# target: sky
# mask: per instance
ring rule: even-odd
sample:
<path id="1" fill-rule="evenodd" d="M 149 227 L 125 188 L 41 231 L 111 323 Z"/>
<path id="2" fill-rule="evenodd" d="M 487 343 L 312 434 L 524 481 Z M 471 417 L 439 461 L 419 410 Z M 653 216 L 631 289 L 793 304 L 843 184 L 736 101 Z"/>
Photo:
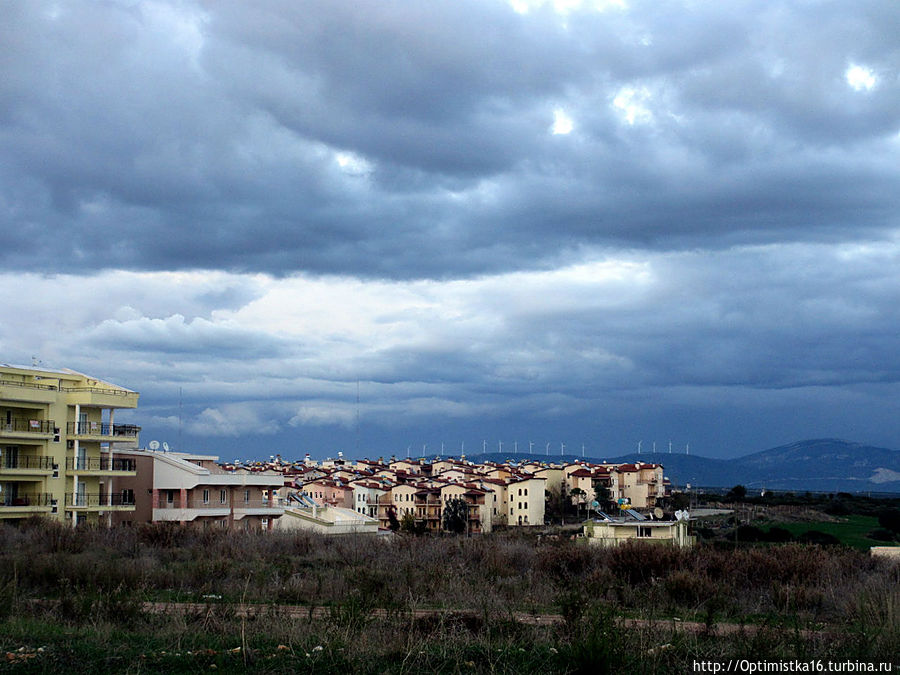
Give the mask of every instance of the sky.
<path id="1" fill-rule="evenodd" d="M 511 0 L 346 1 L 342 0 L 112 0 L 98 1 L 0 0 L 0 287 L 5 289 L 0 318 L 0 362 L 72 368 L 141 392 L 140 407 L 115 418 L 142 425 L 142 441 L 233 458 L 412 455 L 507 450 L 611 456 L 644 448 L 728 458 L 807 438 L 833 437 L 900 449 L 900 14 L 895 1 Z"/>

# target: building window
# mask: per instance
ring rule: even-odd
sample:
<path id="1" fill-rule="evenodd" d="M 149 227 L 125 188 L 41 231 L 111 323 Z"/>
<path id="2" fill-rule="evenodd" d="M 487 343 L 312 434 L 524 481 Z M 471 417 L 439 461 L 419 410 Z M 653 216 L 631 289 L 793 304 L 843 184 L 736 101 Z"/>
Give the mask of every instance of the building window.
<path id="1" fill-rule="evenodd" d="M 166 501 L 167 505 L 172 506 L 174 503 L 174 490 L 167 490 L 166 493 Z"/>
<path id="2" fill-rule="evenodd" d="M 209 504 L 210 498 L 210 490 L 208 489 L 204 489 L 202 494 L 202 498 L 203 504 Z"/>
<path id="3" fill-rule="evenodd" d="M 122 505 L 130 505 L 135 503 L 134 489 L 122 489 Z"/>
<path id="4" fill-rule="evenodd" d="M 221 490 L 220 491 L 220 503 L 222 504 L 226 504 L 227 502 L 227 491 L 223 489 Z M 223 523 L 225 522 L 224 520 Z"/>
<path id="5" fill-rule="evenodd" d="M 247 504 L 250 502 L 250 490 L 245 490 L 244 493 L 244 503 Z"/>
<path id="6" fill-rule="evenodd" d="M 648 538 L 652 537 L 652 529 L 649 527 L 638 526 L 637 531 L 637 537 L 642 538 Z"/>

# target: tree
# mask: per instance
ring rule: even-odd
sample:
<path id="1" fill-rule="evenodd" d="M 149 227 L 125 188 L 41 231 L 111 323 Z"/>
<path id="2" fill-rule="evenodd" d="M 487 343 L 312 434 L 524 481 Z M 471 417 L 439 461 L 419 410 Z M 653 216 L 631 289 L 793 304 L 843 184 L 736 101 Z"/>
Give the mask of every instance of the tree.
<path id="1" fill-rule="evenodd" d="M 594 488 L 594 497 L 602 510 L 608 510 L 611 500 L 611 492 L 609 487 L 603 484 L 597 483 Z"/>
<path id="2" fill-rule="evenodd" d="M 579 506 L 585 506 L 587 494 L 582 488 L 577 487 L 570 490 L 570 495 L 572 499 L 575 505 L 577 510 Z"/>
<path id="3" fill-rule="evenodd" d="M 739 501 L 743 500 L 747 492 L 746 488 L 742 485 L 738 484 L 733 487 L 725 496 L 726 500 Z"/>
<path id="4" fill-rule="evenodd" d="M 387 513 L 389 524 L 389 529 L 393 532 L 397 532 L 400 527 L 400 523 L 396 515 L 396 510 L 394 507 L 390 507 Z"/>
<path id="5" fill-rule="evenodd" d="M 444 530 L 460 534 L 465 532 L 468 524 L 468 503 L 463 499 L 457 497 L 450 500 L 445 503 L 443 510 L 442 522 Z"/>

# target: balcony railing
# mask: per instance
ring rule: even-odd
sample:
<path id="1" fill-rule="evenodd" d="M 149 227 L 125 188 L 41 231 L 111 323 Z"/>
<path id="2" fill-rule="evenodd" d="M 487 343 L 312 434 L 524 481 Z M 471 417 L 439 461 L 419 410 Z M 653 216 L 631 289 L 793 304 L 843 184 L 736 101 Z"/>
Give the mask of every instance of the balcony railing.
<path id="1" fill-rule="evenodd" d="M 37 493 L 39 494 L 14 496 L 8 495 L 0 495 L 0 507 L 37 507 L 50 506 L 52 502 L 52 493 Z"/>
<path id="2" fill-rule="evenodd" d="M 270 508 L 282 508 L 277 502 L 271 502 L 266 499 L 260 499 L 245 501 L 241 499 L 237 499 L 230 503 L 226 501 L 225 503 L 221 502 L 218 495 L 212 496 L 209 500 L 205 501 L 201 498 L 185 500 L 184 506 L 176 496 L 172 501 L 168 501 L 164 495 L 161 495 L 157 503 L 153 504 L 153 508 L 166 509 L 179 509 L 183 508 L 196 509 L 230 509 L 232 505 L 236 510 L 245 509 Z"/>
<path id="3" fill-rule="evenodd" d="M 33 383 L 33 382 L 14 381 L 10 380 L 0 379 L 0 386 L 10 386 L 41 390 L 48 390 L 53 391 L 57 390 L 57 386 L 55 385 Z"/>
<path id="4" fill-rule="evenodd" d="M 107 423 L 93 422 L 67 422 L 67 434 L 72 435 L 95 435 L 133 438 L 137 436 L 141 430 L 141 427 L 136 425 L 111 425 Z"/>
<path id="5" fill-rule="evenodd" d="M 94 393 L 117 396 L 127 396 L 134 395 L 134 392 L 119 389 L 115 389 L 92 387 L 61 387 L 61 391 L 73 393 Z"/>
<path id="6" fill-rule="evenodd" d="M 96 493 L 76 494 L 66 493 L 66 506 L 79 507 L 126 506 L 134 506 L 134 494 L 118 492 L 119 493 Z"/>
<path id="7" fill-rule="evenodd" d="M 44 434 L 53 434 L 55 429 L 55 424 L 53 420 L 26 419 L 24 418 L 13 418 L 8 421 L 0 421 L 0 431 L 10 432 Z"/>
<path id="8" fill-rule="evenodd" d="M 53 458 L 48 456 L 18 456 L 18 457 L 7 455 L 0 462 L 0 468 L 9 469 L 24 469 L 47 470 L 52 470 L 53 466 Z"/>
<path id="9" fill-rule="evenodd" d="M 77 457 L 75 458 L 67 458 L 66 463 L 66 468 L 70 471 L 135 471 L 135 460 L 127 458 L 115 458 L 103 457 L 97 458 Z"/>

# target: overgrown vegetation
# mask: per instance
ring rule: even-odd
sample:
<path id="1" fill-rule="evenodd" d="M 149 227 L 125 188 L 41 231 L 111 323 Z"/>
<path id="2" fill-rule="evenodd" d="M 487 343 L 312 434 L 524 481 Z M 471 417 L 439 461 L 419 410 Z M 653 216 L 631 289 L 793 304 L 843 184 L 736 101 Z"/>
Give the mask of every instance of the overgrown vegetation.
<path id="1" fill-rule="evenodd" d="M 79 672 L 195 672 L 208 669 L 268 672 L 668 672 L 689 670 L 694 658 L 846 658 L 891 660 L 900 641 L 900 565 L 846 548 L 796 544 L 684 550 L 644 545 L 605 550 L 565 538 L 538 538 L 517 532 L 481 537 L 322 537 L 306 533 L 291 534 L 207 531 L 167 526 L 76 530 L 34 521 L 19 528 L 0 527 L 0 650 L 21 655 L 1 666 L 24 672 L 70 671 Z M 149 611 L 148 602 L 199 602 L 192 609 L 159 614 Z M 243 602 L 263 605 L 252 617 L 236 611 Z M 729 633 L 715 631 L 720 625 L 745 626 Z M 704 630 L 678 629 L 693 620 Z"/>

